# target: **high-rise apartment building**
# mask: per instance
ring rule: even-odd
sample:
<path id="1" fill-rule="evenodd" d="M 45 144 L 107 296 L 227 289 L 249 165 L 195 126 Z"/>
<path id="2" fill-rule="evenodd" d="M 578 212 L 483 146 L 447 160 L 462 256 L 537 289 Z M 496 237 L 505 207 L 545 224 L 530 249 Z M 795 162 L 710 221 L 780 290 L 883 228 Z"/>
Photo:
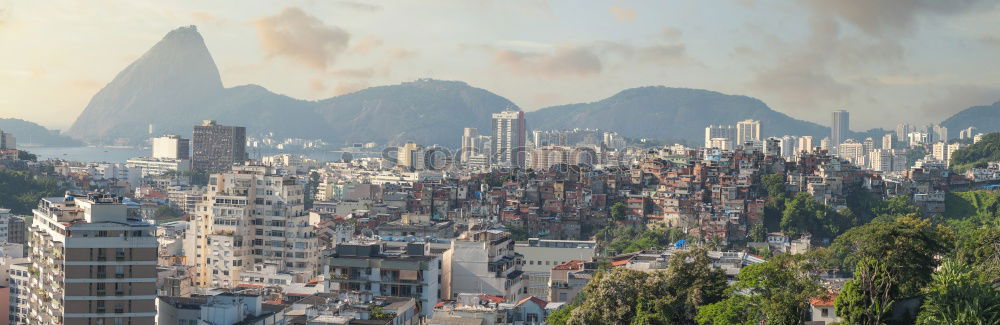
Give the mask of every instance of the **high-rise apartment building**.
<path id="1" fill-rule="evenodd" d="M 934 141 L 941 141 L 946 142 L 950 139 L 949 137 L 948 128 L 940 125 L 933 125 L 932 129 L 934 136 Z"/>
<path id="2" fill-rule="evenodd" d="M 423 147 L 413 142 L 408 142 L 397 148 L 397 161 L 396 165 L 405 170 L 417 170 L 422 169 L 422 156 Z"/>
<path id="3" fill-rule="evenodd" d="M 478 154 L 482 154 L 480 150 L 483 144 L 479 143 L 482 139 L 476 128 L 464 128 L 461 142 L 460 153 L 460 161 L 467 164 L 471 156 Z"/>
<path id="4" fill-rule="evenodd" d="M 824 150 L 829 151 L 832 149 L 831 139 L 828 137 L 824 137 L 819 143 L 820 150 Z"/>
<path id="5" fill-rule="evenodd" d="M 74 196 L 43 198 L 36 209 L 30 230 L 29 253 L 32 271 L 29 282 L 31 310 L 28 324 L 154 324 L 156 289 L 157 243 L 154 226 L 141 220 L 138 208 L 131 208 L 122 202 L 121 198 L 100 194 L 91 194 L 83 197 Z"/>
<path id="6" fill-rule="evenodd" d="M 895 132 L 897 139 L 905 139 L 907 138 L 909 133 L 915 131 L 915 129 L 908 124 L 906 123 L 901 123 L 896 126 Z"/>
<path id="7" fill-rule="evenodd" d="M 888 133 L 883 136 L 882 141 L 882 145 L 881 149 L 884 149 L 889 150 L 893 149 L 895 140 L 895 134 L 893 133 Z"/>
<path id="8" fill-rule="evenodd" d="M 715 148 L 723 150 L 734 150 L 734 141 L 730 138 L 725 138 L 719 137 L 721 138 L 712 138 L 708 144 L 707 143 L 707 148 Z"/>
<path id="9" fill-rule="evenodd" d="M 850 132 L 849 121 L 849 112 L 842 110 L 837 110 L 832 113 L 831 136 L 831 143 L 835 148 L 839 148 L 840 144 L 847 140 L 847 136 Z"/>
<path id="10" fill-rule="evenodd" d="M 186 253 L 195 266 L 195 284 L 204 287 L 234 287 L 240 283 L 277 285 L 309 281 L 316 275 L 319 247 L 314 227 L 320 220 L 311 218 L 304 208 L 304 186 L 292 176 L 277 175 L 271 166 L 234 166 L 230 172 L 210 175 L 204 199 L 197 203 L 190 227 L 186 234 L 185 245 L 192 250 Z M 266 270 L 275 270 L 274 274 L 265 274 Z"/>
<path id="11" fill-rule="evenodd" d="M 246 131 L 244 127 L 218 125 L 214 120 L 205 120 L 203 124 L 194 127 L 192 141 L 192 169 L 212 173 L 225 172 L 234 164 L 243 162 L 247 159 L 246 144 Z"/>
<path id="12" fill-rule="evenodd" d="M 10 150 L 17 149 L 16 144 L 16 139 L 13 134 L 1 131 L 0 129 L 0 150 Z"/>
<path id="13" fill-rule="evenodd" d="M 727 140 L 732 143 L 736 143 L 737 135 L 736 129 L 731 125 L 711 125 L 705 128 L 705 147 L 708 148 L 719 148 L 718 147 L 712 145 L 712 140 L 718 138 L 722 138 Z M 727 150 L 729 149 L 724 148 L 720 148 L 721 149 Z"/>
<path id="14" fill-rule="evenodd" d="M 745 120 L 737 123 L 736 126 L 736 146 L 741 146 L 749 142 L 753 142 L 756 143 L 761 141 L 761 125 L 759 121 L 753 120 Z"/>
<path id="15" fill-rule="evenodd" d="M 163 159 L 168 159 L 185 160 L 190 159 L 190 139 L 185 139 L 177 135 L 165 135 L 165 136 L 154 138 L 152 140 L 152 158 Z"/>
<path id="16" fill-rule="evenodd" d="M 781 156 L 787 159 L 793 158 L 797 156 L 797 151 L 796 149 L 799 139 L 793 136 L 785 135 L 780 140 Z"/>
<path id="17" fill-rule="evenodd" d="M 848 160 L 854 163 L 858 161 L 866 155 L 864 144 L 856 141 L 852 139 L 849 139 L 842 143 L 839 147 L 838 153 L 840 157 Z"/>
<path id="18" fill-rule="evenodd" d="M 801 152 L 802 151 L 809 152 L 813 151 L 814 147 L 813 137 L 811 136 L 801 136 L 800 138 L 799 136 L 797 150 Z"/>
<path id="19" fill-rule="evenodd" d="M 523 167 L 525 162 L 526 128 L 526 123 L 523 111 L 517 111 L 508 109 L 502 112 L 492 114 L 492 125 L 493 137 L 492 154 L 493 162 L 502 166 L 513 167 Z"/>

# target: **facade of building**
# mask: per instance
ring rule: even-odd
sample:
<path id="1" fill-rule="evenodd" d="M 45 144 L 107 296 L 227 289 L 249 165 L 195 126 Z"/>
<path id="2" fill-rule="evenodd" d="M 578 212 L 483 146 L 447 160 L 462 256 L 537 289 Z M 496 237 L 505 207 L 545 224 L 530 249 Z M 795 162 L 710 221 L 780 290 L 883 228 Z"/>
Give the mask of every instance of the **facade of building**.
<path id="1" fill-rule="evenodd" d="M 188 160 L 167 158 L 154 158 L 138 157 L 126 160 L 126 166 L 129 170 L 134 169 L 139 170 L 142 177 L 156 176 L 163 175 L 169 172 L 173 172 L 180 176 L 190 171 L 190 161 Z"/>
<path id="2" fill-rule="evenodd" d="M 736 126 L 736 146 L 741 146 L 749 142 L 760 142 L 762 137 L 761 130 L 761 125 L 759 121 L 753 120 L 745 120 L 737 123 Z"/>
<path id="3" fill-rule="evenodd" d="M 736 142 L 737 136 L 736 128 L 731 125 L 711 125 L 705 128 L 705 148 L 717 148 L 725 150 L 730 150 L 719 147 L 715 145 L 714 139 L 720 138 L 728 140 L 731 143 Z"/>
<path id="4" fill-rule="evenodd" d="M 384 243 L 348 243 L 337 245 L 336 253 L 330 258 L 328 278 L 331 290 L 350 291 L 366 291 L 378 296 L 410 297 L 417 300 L 417 308 L 425 316 L 432 316 L 434 306 L 438 303 L 440 294 L 442 261 L 441 257 L 430 253 L 430 245 L 423 243 L 408 243 L 401 252 L 388 252 Z"/>
<path id="5" fill-rule="evenodd" d="M 590 261 L 596 255 L 596 241 L 551 240 L 547 239 L 531 238 L 526 241 L 515 243 L 514 251 L 523 256 L 524 263 L 522 269 L 528 278 L 528 295 L 543 297 L 549 296 L 549 279 L 552 268 L 572 260 Z"/>
<path id="6" fill-rule="evenodd" d="M 33 268 L 29 281 L 31 311 L 28 316 L 28 324 L 154 324 L 155 316 L 157 245 L 154 226 L 139 219 L 138 212 L 124 204 L 120 198 L 101 194 L 93 194 L 83 197 L 63 197 L 43 198 L 34 213 L 32 224 L 29 257 Z"/>
<path id="7" fill-rule="evenodd" d="M 492 129 L 493 133 L 492 140 L 492 162 L 507 167 L 523 167 L 525 162 L 526 128 L 524 111 L 506 110 L 502 112 L 492 114 Z"/>
<path id="8" fill-rule="evenodd" d="M 211 173 L 226 172 L 233 164 L 244 162 L 247 158 L 246 145 L 246 131 L 244 127 L 218 125 L 215 121 L 207 120 L 202 125 L 194 126 L 192 142 L 192 169 Z"/>
<path id="9" fill-rule="evenodd" d="M 494 230 L 471 231 L 452 241 L 451 248 L 443 254 L 444 263 L 443 276 L 444 283 L 441 297 L 447 297 L 452 300 L 460 293 L 472 293 L 503 297 L 509 301 L 513 301 L 526 297 L 527 281 L 522 270 L 523 256 L 515 251 L 515 243 L 508 232 Z"/>
<path id="10" fill-rule="evenodd" d="M 241 274 L 246 270 L 252 270 L 255 265 L 269 264 L 278 266 L 277 272 L 289 274 L 297 282 L 307 282 L 317 274 L 319 247 L 315 226 L 320 221 L 303 209 L 304 187 L 292 176 L 275 175 L 273 167 L 263 166 L 235 166 L 231 172 L 211 175 L 203 201 L 197 203 L 185 240 L 192 251 L 186 253 L 195 266 L 195 284 L 204 287 L 233 287 L 245 281 Z"/>
<path id="11" fill-rule="evenodd" d="M 847 137 L 850 132 L 850 123 L 849 112 L 842 110 L 837 110 L 832 113 L 831 132 L 831 143 L 835 148 L 839 148 L 840 145 L 847 140 Z"/>
<path id="12" fill-rule="evenodd" d="M 152 140 L 152 158 L 171 159 L 175 159 L 186 160 L 190 159 L 190 140 L 182 138 L 177 135 L 165 135 L 165 136 L 154 138 Z"/>

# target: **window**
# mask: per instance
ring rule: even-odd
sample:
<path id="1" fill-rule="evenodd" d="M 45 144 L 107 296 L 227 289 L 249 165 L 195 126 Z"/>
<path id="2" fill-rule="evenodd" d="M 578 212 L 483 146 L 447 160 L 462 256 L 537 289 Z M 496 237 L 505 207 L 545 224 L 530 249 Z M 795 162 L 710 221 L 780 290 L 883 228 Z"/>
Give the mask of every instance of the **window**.
<path id="1" fill-rule="evenodd" d="M 827 308 L 822 308 L 821 311 L 821 316 L 824 317 L 829 317 L 829 309 Z"/>

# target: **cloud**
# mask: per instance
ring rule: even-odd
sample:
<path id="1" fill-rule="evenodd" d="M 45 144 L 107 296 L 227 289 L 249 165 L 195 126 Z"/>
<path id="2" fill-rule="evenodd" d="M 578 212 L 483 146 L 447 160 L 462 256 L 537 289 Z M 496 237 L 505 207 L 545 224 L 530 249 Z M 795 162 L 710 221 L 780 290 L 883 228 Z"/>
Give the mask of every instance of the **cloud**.
<path id="1" fill-rule="evenodd" d="M 189 13 L 192 19 L 200 25 L 219 25 L 224 23 L 225 19 L 222 18 L 210 13 L 202 11 L 196 11 Z"/>
<path id="2" fill-rule="evenodd" d="M 618 56 L 625 61 L 631 62 L 636 61 L 644 63 L 665 63 L 685 61 L 694 63 L 695 61 L 687 56 L 686 51 L 686 46 L 681 43 L 658 43 L 650 45 L 638 46 L 626 43 L 609 41 L 594 42 L 590 47 L 603 55 L 614 55 Z"/>
<path id="3" fill-rule="evenodd" d="M 669 27 L 664 27 L 659 33 L 660 37 L 666 40 L 675 40 L 681 37 L 683 33 L 680 29 Z"/>
<path id="4" fill-rule="evenodd" d="M 393 59 L 400 60 L 408 59 L 413 57 L 417 55 L 417 52 L 403 48 L 396 48 L 388 51 L 388 56 Z"/>
<path id="5" fill-rule="evenodd" d="M 260 19 L 254 22 L 257 29 L 260 44 L 269 57 L 283 56 L 312 68 L 324 70 L 335 62 L 338 57 L 347 49 L 350 36 L 347 32 L 337 27 L 328 25 L 298 8 L 286 8 L 277 15 Z"/>
<path id="6" fill-rule="evenodd" d="M 341 7 L 350 9 L 355 10 L 362 11 L 375 12 L 380 11 L 383 9 L 381 6 L 372 4 L 352 1 L 335 1 L 334 4 Z"/>
<path id="7" fill-rule="evenodd" d="M 610 14 L 618 21 L 626 22 L 630 22 L 634 21 L 637 13 L 633 10 L 624 8 L 617 6 L 613 6 L 609 8 Z"/>
<path id="8" fill-rule="evenodd" d="M 349 51 L 355 54 L 366 55 L 382 45 L 383 41 L 379 38 L 372 36 L 366 36 L 358 41 L 353 45 Z"/>
<path id="9" fill-rule="evenodd" d="M 602 69 L 601 59 L 589 48 L 580 46 L 560 46 L 555 49 L 554 53 L 548 54 L 525 52 L 503 49 L 498 49 L 493 52 L 495 62 L 509 67 L 524 74 L 541 75 L 550 77 L 583 76 L 598 74 Z"/>
<path id="10" fill-rule="evenodd" d="M 370 85 L 366 82 L 342 82 L 337 84 L 334 88 L 334 95 L 338 96 L 358 91 L 366 88 Z"/>
<path id="11" fill-rule="evenodd" d="M 932 16 L 958 14 L 977 8 L 981 5 L 996 5 L 992 1 L 984 0 L 953 0 L 949 1 L 933 0 L 886 0 L 882 1 L 860 0 L 809 0 L 804 2 L 814 13 L 828 15 L 851 24 L 869 34 L 879 36 L 898 36 L 910 33 L 919 16 Z"/>
<path id="12" fill-rule="evenodd" d="M 370 78 L 376 74 L 375 68 L 362 68 L 360 69 L 344 69 L 331 71 L 329 75 L 342 78 L 365 79 Z"/>
<path id="13" fill-rule="evenodd" d="M 936 122 L 944 119 L 960 111 L 973 106 L 990 105 L 1000 100 L 1000 88 L 993 86 L 984 86 L 959 84 L 961 85 L 950 85 L 934 87 L 931 91 L 935 96 L 933 99 L 922 104 L 919 109 L 922 113 L 917 115 L 931 119 Z"/>
<path id="14" fill-rule="evenodd" d="M 309 83 L 309 90 L 315 93 L 321 93 L 325 92 L 327 88 L 325 84 L 322 80 L 318 79 L 311 79 Z"/>

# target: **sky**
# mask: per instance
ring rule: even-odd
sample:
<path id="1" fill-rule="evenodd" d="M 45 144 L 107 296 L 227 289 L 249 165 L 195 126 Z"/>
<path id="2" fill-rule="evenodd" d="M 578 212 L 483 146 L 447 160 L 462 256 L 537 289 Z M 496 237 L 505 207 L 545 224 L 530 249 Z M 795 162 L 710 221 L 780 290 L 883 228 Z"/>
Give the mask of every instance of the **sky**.
<path id="1" fill-rule="evenodd" d="M 553 105 L 596 101 L 631 87 L 655 85 L 704 89 L 759 98 L 774 109 L 800 119 L 829 125 L 832 110 L 845 109 L 851 112 L 851 129 L 890 128 L 901 122 L 935 123 L 969 106 L 990 104 L 1000 99 L 1000 2 L 989 0 L 836 0 L 632 1 L 414 0 L 380 1 L 154 1 L 0 0 L 0 116 L 26 119 L 55 129 L 67 129 L 98 90 L 173 28 L 196 24 L 217 64 L 226 87 L 257 83 L 275 92 L 302 99 L 323 99 L 372 86 L 396 84 L 421 78 L 460 80 L 503 96 L 528 111 Z"/>

